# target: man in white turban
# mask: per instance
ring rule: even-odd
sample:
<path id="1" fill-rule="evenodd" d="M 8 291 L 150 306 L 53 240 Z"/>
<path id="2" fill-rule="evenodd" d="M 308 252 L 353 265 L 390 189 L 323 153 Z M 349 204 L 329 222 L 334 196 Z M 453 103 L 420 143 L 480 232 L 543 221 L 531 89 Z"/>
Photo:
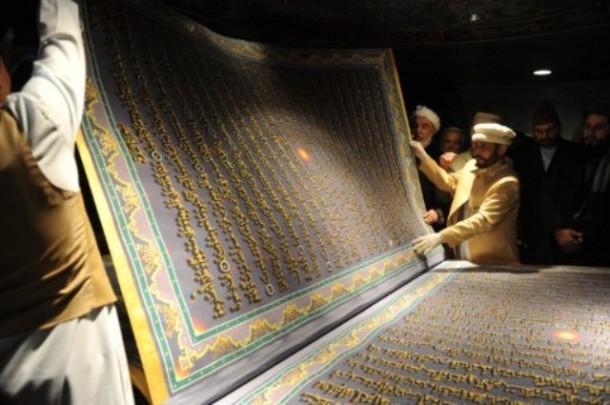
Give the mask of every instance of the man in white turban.
<path id="1" fill-rule="evenodd" d="M 430 146 L 434 136 L 438 131 L 441 125 L 439 116 L 432 110 L 426 106 L 418 105 L 412 114 L 411 118 L 412 126 L 412 135 L 413 139 L 421 143 L 424 148 L 436 158 L 436 154 L 430 151 Z M 425 223 L 433 227 L 437 231 L 443 228 L 445 224 L 445 216 L 442 208 L 442 204 L 436 198 L 437 192 L 436 187 L 424 176 L 420 174 L 419 178 L 426 211 L 423 218 Z"/>
<path id="2" fill-rule="evenodd" d="M 494 123 L 475 124 L 472 140 L 473 157 L 459 172 L 449 173 L 438 165 L 426 152 L 419 141 L 411 141 L 411 149 L 416 158 L 420 161 L 419 168 L 437 187 L 452 194 L 453 198 L 447 221 L 447 227 L 439 232 L 426 235 L 415 239 L 411 244 L 417 254 L 425 254 L 443 242 L 455 250 L 456 258 L 471 261 L 477 263 L 514 265 L 519 263 L 516 229 L 516 224 L 519 205 L 519 182 L 517 176 L 505 159 L 505 154 L 515 134 L 510 128 Z"/>

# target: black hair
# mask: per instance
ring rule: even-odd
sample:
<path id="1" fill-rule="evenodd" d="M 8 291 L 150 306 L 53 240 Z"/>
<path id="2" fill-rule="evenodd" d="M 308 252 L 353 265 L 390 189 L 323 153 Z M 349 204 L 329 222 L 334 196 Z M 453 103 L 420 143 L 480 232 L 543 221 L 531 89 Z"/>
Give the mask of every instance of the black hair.
<path id="1" fill-rule="evenodd" d="M 590 102 L 586 105 L 583 111 L 584 118 L 592 114 L 605 116 L 610 119 L 610 102 L 605 100 L 595 100 L 597 101 Z"/>
<path id="2" fill-rule="evenodd" d="M 0 56 L 7 70 L 10 71 L 11 69 L 11 56 L 12 52 L 11 52 L 13 40 L 13 31 L 6 27 L 0 27 Z"/>
<path id="3" fill-rule="evenodd" d="M 539 104 L 535 111 L 533 119 L 533 124 L 536 125 L 549 123 L 554 122 L 560 125 L 559 117 L 556 109 L 549 101 L 544 101 L 540 104 Z"/>

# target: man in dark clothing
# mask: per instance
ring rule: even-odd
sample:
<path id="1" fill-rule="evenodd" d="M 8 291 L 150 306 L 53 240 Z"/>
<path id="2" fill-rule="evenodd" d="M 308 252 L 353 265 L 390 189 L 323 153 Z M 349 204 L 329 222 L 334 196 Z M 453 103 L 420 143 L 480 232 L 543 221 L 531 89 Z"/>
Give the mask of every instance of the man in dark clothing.
<path id="1" fill-rule="evenodd" d="M 572 229 L 580 234 L 579 242 L 572 257 L 572 263 L 589 266 L 610 266 L 610 125 L 609 121 L 610 113 L 607 108 L 600 106 L 586 112 L 582 131 L 583 141 L 587 150 L 586 177 L 587 193 L 584 200 L 574 218 Z"/>
<path id="2" fill-rule="evenodd" d="M 539 264 L 558 264 L 566 262 L 565 254 L 574 250 L 581 235 L 569 226 L 581 200 L 583 186 L 584 156 L 581 145 L 566 140 L 560 137 L 560 121 L 555 108 L 546 101 L 537 106 L 533 119 L 533 137 L 522 136 L 515 149 L 510 151 L 515 171 L 519 174 L 521 185 L 521 203 L 518 222 L 518 234 L 520 242 L 520 255 L 522 263 Z"/>

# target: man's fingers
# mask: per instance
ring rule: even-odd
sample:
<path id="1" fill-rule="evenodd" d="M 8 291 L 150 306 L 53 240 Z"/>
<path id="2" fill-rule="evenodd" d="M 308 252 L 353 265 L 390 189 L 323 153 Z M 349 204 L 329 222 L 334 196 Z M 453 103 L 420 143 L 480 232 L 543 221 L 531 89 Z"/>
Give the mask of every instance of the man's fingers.
<path id="1" fill-rule="evenodd" d="M 416 254 L 420 255 L 426 253 L 427 249 L 426 243 L 424 239 L 422 238 L 416 238 L 412 243 L 413 248 Z"/>

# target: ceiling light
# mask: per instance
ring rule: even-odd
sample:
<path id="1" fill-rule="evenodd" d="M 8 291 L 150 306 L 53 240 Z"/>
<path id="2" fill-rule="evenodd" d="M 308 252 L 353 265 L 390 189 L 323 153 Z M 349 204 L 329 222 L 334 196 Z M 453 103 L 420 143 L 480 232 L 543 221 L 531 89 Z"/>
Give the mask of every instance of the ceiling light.
<path id="1" fill-rule="evenodd" d="M 551 70 L 547 69 L 538 69 L 533 72 L 534 75 L 539 76 L 547 76 L 551 74 L 552 72 Z"/>
<path id="2" fill-rule="evenodd" d="M 469 21 L 472 22 L 476 22 L 480 20 L 480 15 L 477 13 L 471 13 L 469 17 Z"/>

